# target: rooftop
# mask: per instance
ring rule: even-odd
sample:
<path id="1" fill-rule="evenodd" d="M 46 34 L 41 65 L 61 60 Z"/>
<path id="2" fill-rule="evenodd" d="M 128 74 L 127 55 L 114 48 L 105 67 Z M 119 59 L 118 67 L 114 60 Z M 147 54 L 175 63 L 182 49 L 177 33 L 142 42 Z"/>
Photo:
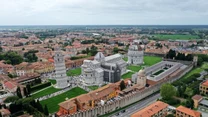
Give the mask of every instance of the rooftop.
<path id="1" fill-rule="evenodd" d="M 153 115 L 159 112 L 159 111 L 164 109 L 168 107 L 168 104 L 165 103 L 160 101 L 158 101 L 141 110 L 137 112 L 130 116 L 133 117 L 152 117 L 152 115 Z"/>
<path id="2" fill-rule="evenodd" d="M 187 114 L 188 115 L 195 117 L 200 117 L 201 113 L 190 109 L 186 107 L 182 106 L 178 106 L 180 107 L 176 108 L 176 110 Z"/>

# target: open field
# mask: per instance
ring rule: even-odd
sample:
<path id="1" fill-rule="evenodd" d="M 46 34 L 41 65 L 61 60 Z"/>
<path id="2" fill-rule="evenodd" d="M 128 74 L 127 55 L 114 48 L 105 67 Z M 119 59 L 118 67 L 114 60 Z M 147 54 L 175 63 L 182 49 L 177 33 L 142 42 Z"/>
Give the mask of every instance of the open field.
<path id="1" fill-rule="evenodd" d="M 57 89 L 52 86 L 48 88 L 37 93 L 31 96 L 34 98 L 37 98 L 50 94 L 54 93 L 58 91 L 60 91 L 60 89 Z"/>
<path id="2" fill-rule="evenodd" d="M 127 73 L 123 75 L 122 74 L 122 79 L 132 78 L 130 77 L 135 73 L 131 72 L 129 72 Z"/>
<path id="3" fill-rule="evenodd" d="M 147 66 L 151 66 L 157 63 L 162 61 L 162 58 L 161 57 L 153 56 L 144 56 L 144 65 Z"/>
<path id="4" fill-rule="evenodd" d="M 199 36 L 195 35 L 167 35 L 161 34 L 157 34 L 152 36 L 156 37 L 160 39 L 165 39 L 163 40 L 167 39 L 180 40 L 188 40 L 195 39 L 199 39 Z"/>
<path id="5" fill-rule="evenodd" d="M 52 113 L 57 112 L 59 108 L 58 104 L 64 101 L 65 101 L 66 98 L 70 99 L 71 98 L 75 97 L 79 95 L 87 93 L 86 91 L 78 87 L 77 87 L 75 88 L 74 88 L 64 93 L 54 97 L 50 98 L 46 100 L 44 100 L 40 102 L 43 106 L 46 105 L 47 105 L 49 112 L 50 113 Z"/>
<path id="6" fill-rule="evenodd" d="M 81 75 L 81 68 L 77 68 L 67 71 L 67 76 L 76 76 Z"/>
<path id="7" fill-rule="evenodd" d="M 138 72 L 142 67 L 143 66 L 131 65 L 126 67 L 128 68 L 126 69 L 132 70 L 130 71 Z"/>

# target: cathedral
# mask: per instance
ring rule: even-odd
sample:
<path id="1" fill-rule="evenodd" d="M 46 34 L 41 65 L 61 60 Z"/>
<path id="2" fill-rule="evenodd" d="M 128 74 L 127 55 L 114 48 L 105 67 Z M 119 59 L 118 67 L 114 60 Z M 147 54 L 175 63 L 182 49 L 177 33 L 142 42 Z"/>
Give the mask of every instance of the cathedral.
<path id="1" fill-rule="evenodd" d="M 64 56 L 60 50 L 58 49 L 60 48 L 56 48 L 54 59 L 55 63 L 55 80 L 57 81 L 56 86 L 56 88 L 64 88 L 68 86 L 68 78 L 66 74 L 66 70 Z"/>
<path id="2" fill-rule="evenodd" d="M 130 46 L 128 50 L 128 63 L 127 61 L 128 64 L 139 65 L 143 64 L 143 54 L 144 54 L 142 49 L 141 46 L 135 43 L 134 43 L 131 45 Z"/>
<path id="3" fill-rule="evenodd" d="M 88 85 L 97 85 L 101 84 L 105 82 L 109 82 L 114 83 L 120 80 L 122 74 L 126 73 L 126 66 L 127 66 L 126 62 L 122 59 L 122 55 L 120 54 L 116 54 L 109 56 L 105 57 L 102 52 L 99 52 L 95 55 L 94 60 L 84 60 L 82 67 L 81 65 L 82 73 L 83 77 L 84 75 L 84 82 Z"/>

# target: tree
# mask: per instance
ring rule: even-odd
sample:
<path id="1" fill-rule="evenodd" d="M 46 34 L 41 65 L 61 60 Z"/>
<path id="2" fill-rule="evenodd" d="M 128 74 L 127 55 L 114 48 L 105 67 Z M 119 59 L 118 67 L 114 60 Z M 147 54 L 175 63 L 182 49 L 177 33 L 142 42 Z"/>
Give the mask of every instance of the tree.
<path id="1" fill-rule="evenodd" d="M 120 90 L 122 90 L 126 88 L 126 86 L 124 81 L 123 79 L 120 83 Z"/>
<path id="2" fill-rule="evenodd" d="M 31 88 L 29 84 L 26 85 L 26 86 L 28 94 L 29 96 L 31 92 Z"/>
<path id="3" fill-rule="evenodd" d="M 194 107 L 194 101 L 190 98 L 189 97 L 186 101 L 185 107 L 186 106 L 188 108 L 189 108 L 193 109 Z"/>
<path id="4" fill-rule="evenodd" d="M 31 50 L 29 51 L 25 53 L 24 52 L 25 61 L 28 62 L 35 62 L 39 59 L 38 58 L 35 53 L 39 52 L 36 50 Z"/>
<path id="5" fill-rule="evenodd" d="M 21 90 L 19 86 L 16 91 L 18 97 L 21 98 L 22 98 Z"/>
<path id="6" fill-rule="evenodd" d="M 191 97 L 193 94 L 193 90 L 191 89 L 192 88 L 186 87 L 186 89 L 184 93 L 189 97 Z"/>
<path id="7" fill-rule="evenodd" d="M 44 110 L 44 114 L 48 116 L 49 114 L 48 110 L 47 105 L 45 105 Z"/>
<path id="8" fill-rule="evenodd" d="M 28 95 L 28 92 L 26 88 L 26 87 L 23 88 L 24 94 L 27 98 Z"/>
<path id="9" fill-rule="evenodd" d="M 38 111 L 43 112 L 44 112 L 43 108 L 38 99 L 36 103 L 36 104 Z"/>
<path id="10" fill-rule="evenodd" d="M 8 103 L 17 101 L 19 98 L 18 96 L 11 96 L 7 97 L 4 101 L 4 103 Z"/>
<path id="11" fill-rule="evenodd" d="M 204 60 L 203 61 L 202 57 L 198 57 L 198 60 L 197 65 L 200 66 L 201 66 Z"/>
<path id="12" fill-rule="evenodd" d="M 119 49 L 116 47 L 114 47 L 113 52 L 114 53 L 118 53 Z"/>
<path id="13" fill-rule="evenodd" d="M 163 84 L 160 90 L 160 93 L 163 99 L 165 100 L 169 100 L 174 96 L 176 95 L 176 91 L 174 87 L 170 84 L 168 83 L 164 83 L 166 84 Z"/>

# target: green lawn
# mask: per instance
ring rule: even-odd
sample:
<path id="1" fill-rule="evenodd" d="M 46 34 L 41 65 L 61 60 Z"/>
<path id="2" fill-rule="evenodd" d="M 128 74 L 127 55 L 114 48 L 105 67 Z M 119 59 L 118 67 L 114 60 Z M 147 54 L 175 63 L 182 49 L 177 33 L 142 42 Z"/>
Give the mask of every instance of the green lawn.
<path id="1" fill-rule="evenodd" d="M 125 57 L 122 59 L 127 62 L 129 60 L 127 59 L 129 58 Z"/>
<path id="2" fill-rule="evenodd" d="M 130 71 L 138 72 L 142 67 L 143 66 L 129 65 L 131 66 L 127 66 L 127 69 L 132 70 Z"/>
<path id="3" fill-rule="evenodd" d="M 59 108 L 58 104 L 64 101 L 65 101 L 66 98 L 70 99 L 71 98 L 75 97 L 79 95 L 87 93 L 86 91 L 78 87 L 77 87 L 75 88 L 74 88 L 64 93 L 54 97 L 50 98 L 46 100 L 44 100 L 40 102 L 43 106 L 46 105 L 47 105 L 49 112 L 50 113 L 52 113 L 57 112 Z"/>
<path id="4" fill-rule="evenodd" d="M 144 65 L 149 66 L 151 66 L 157 63 L 162 61 L 162 58 L 161 57 L 153 56 L 144 56 Z"/>
<path id="5" fill-rule="evenodd" d="M 67 76 L 76 76 L 81 75 L 81 68 L 77 68 L 67 71 Z"/>
<path id="6" fill-rule="evenodd" d="M 98 89 L 100 87 L 98 86 L 88 86 L 89 89 L 94 90 Z"/>
<path id="7" fill-rule="evenodd" d="M 195 68 L 193 69 L 184 76 L 183 75 L 182 80 L 184 78 L 185 79 L 189 77 L 194 74 L 199 73 L 204 70 L 200 67 L 197 68 Z"/>
<path id="8" fill-rule="evenodd" d="M 60 90 L 61 89 L 57 89 L 52 86 L 48 88 L 37 93 L 31 96 L 34 98 L 38 98 L 46 95 L 51 94 Z"/>
<path id="9" fill-rule="evenodd" d="M 152 35 L 160 39 L 167 39 L 180 40 L 186 40 L 195 39 L 199 39 L 199 36 L 195 35 L 171 35 L 159 34 L 155 34 L 157 35 Z"/>
<path id="10" fill-rule="evenodd" d="M 133 72 L 129 72 L 127 73 L 123 75 L 122 74 L 122 79 L 124 79 L 131 78 L 134 73 Z"/>
<path id="11" fill-rule="evenodd" d="M 164 72 L 164 70 L 160 70 L 155 73 L 152 75 L 158 75 L 163 72 Z"/>
<path id="12" fill-rule="evenodd" d="M 48 79 L 52 84 L 56 84 L 56 80 L 52 79 Z"/>

